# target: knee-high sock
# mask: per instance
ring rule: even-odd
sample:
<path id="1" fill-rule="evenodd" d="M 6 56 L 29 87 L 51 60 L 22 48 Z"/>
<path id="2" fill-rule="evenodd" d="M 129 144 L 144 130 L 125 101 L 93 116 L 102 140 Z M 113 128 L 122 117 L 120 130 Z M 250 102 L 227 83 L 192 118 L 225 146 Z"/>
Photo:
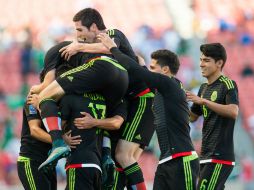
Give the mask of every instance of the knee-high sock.
<path id="1" fill-rule="evenodd" d="M 124 189 L 126 185 L 126 177 L 124 171 L 120 166 L 120 165 L 116 163 L 117 168 L 116 169 L 115 176 L 114 180 L 115 178 L 115 183 L 113 188 L 111 189 L 116 190 L 124 190 Z"/>
<path id="2" fill-rule="evenodd" d="M 41 116 L 43 123 L 45 127 L 49 133 L 52 139 L 52 141 L 54 141 L 58 139 L 62 139 L 61 123 L 61 119 L 58 115 L 58 110 L 57 103 L 52 99 L 46 99 L 40 102 L 39 107 L 41 111 Z"/>
<path id="3" fill-rule="evenodd" d="M 145 185 L 142 171 L 137 162 L 135 162 L 135 163 L 129 166 L 124 169 L 124 172 L 128 181 L 128 183 L 133 189 L 140 190 L 146 190 L 146 186 Z"/>

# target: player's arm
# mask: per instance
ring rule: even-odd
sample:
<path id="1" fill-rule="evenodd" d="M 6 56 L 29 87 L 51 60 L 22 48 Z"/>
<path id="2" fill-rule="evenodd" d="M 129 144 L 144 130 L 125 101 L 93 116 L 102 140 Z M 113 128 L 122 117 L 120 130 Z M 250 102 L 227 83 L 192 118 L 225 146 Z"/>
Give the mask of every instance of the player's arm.
<path id="1" fill-rule="evenodd" d="M 85 43 L 75 42 L 75 41 L 70 44 L 60 49 L 59 52 L 61 52 L 61 56 L 65 58 L 63 59 L 69 60 L 71 57 L 79 52 L 90 53 L 98 53 L 111 54 L 111 53 L 107 47 L 102 43 Z M 118 45 L 118 41 L 116 40 L 115 41 Z"/>
<path id="2" fill-rule="evenodd" d="M 65 60 L 69 60 L 71 57 L 79 52 L 94 53 L 98 53 L 111 54 L 109 50 L 101 43 L 92 43 L 90 44 L 86 43 L 72 42 L 72 43 L 60 49 L 59 52 L 61 52 L 61 56 L 64 57 Z"/>
<path id="3" fill-rule="evenodd" d="M 90 114 L 85 112 L 81 112 L 81 114 L 84 116 L 80 118 L 76 118 L 74 121 L 74 124 L 77 128 L 82 129 L 88 129 L 93 127 L 97 127 L 102 129 L 111 130 L 115 130 L 119 129 L 123 122 L 124 122 L 124 118 L 122 116 L 118 115 L 116 115 L 112 117 L 103 119 L 99 119 L 93 118 Z"/>
<path id="4" fill-rule="evenodd" d="M 154 73 L 142 67 L 134 60 L 120 51 L 117 47 L 117 46 L 111 38 L 106 34 L 102 33 L 98 35 L 98 37 L 105 46 L 110 49 L 110 51 L 114 57 L 119 63 L 121 65 L 130 73 L 134 75 L 139 79 L 144 81 L 149 86 L 147 87 L 161 89 L 165 88 L 165 82 L 169 82 L 169 77 L 162 75 L 158 73 Z"/>
<path id="5" fill-rule="evenodd" d="M 69 145 L 70 148 L 76 148 L 76 146 L 80 144 L 82 141 L 81 137 L 80 135 L 74 136 L 71 135 L 71 130 L 69 130 L 69 131 L 63 134 L 63 136 L 62 136 L 67 145 Z M 67 121 L 65 120 L 61 120 L 62 130 L 65 131 L 67 127 Z"/>
<path id="6" fill-rule="evenodd" d="M 203 105 L 207 107 L 211 110 L 224 117 L 233 118 L 231 119 L 236 119 L 238 115 L 238 111 L 239 111 L 238 105 L 234 104 L 226 104 L 226 105 L 213 102 L 204 98 L 202 98 L 198 96 L 191 92 L 186 92 L 187 98 L 187 100 L 191 101 L 195 104 L 203 106 Z"/>
<path id="7" fill-rule="evenodd" d="M 100 53 L 111 54 L 111 52 L 107 49 L 109 48 L 105 47 L 102 43 L 80 43 L 79 48 L 79 52 L 95 53 Z"/>
<path id="8" fill-rule="evenodd" d="M 44 79 L 43 82 L 37 85 L 32 86 L 29 92 L 29 95 L 34 94 L 38 94 L 52 82 L 55 80 L 55 69 L 50 70 L 47 74 L 46 74 Z"/>
<path id="9" fill-rule="evenodd" d="M 40 127 L 42 123 L 40 119 L 32 119 L 28 121 L 31 136 L 41 141 L 46 143 L 50 143 L 51 145 L 52 141 L 52 140 L 49 134 Z"/>
<path id="10" fill-rule="evenodd" d="M 238 115 L 238 111 L 239 111 L 238 105 L 234 104 L 230 104 L 226 105 L 220 104 L 210 101 L 206 99 L 203 99 L 203 104 L 201 105 L 204 105 L 218 114 L 222 116 L 227 117 L 234 119 L 236 119 Z"/>

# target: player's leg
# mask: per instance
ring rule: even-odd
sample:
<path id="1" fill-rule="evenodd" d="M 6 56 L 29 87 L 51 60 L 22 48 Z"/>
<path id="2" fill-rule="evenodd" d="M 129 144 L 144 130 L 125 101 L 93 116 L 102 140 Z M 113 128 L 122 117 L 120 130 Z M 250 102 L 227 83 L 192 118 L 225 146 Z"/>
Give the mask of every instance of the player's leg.
<path id="1" fill-rule="evenodd" d="M 205 163 L 207 164 L 202 164 L 201 167 L 198 185 L 198 189 L 206 189 L 219 190 L 224 189 L 224 185 L 228 177 L 232 171 L 233 170 L 233 166 L 229 165 L 218 164 L 214 163 Z"/>
<path id="2" fill-rule="evenodd" d="M 109 189 L 113 187 L 114 185 L 114 180 L 115 170 L 116 168 L 115 163 L 112 157 L 111 158 L 111 153 L 112 149 L 110 135 L 107 131 L 104 131 L 102 145 L 102 184 L 105 189 Z"/>
<path id="3" fill-rule="evenodd" d="M 116 158 L 119 163 L 124 169 L 127 179 L 128 185 L 132 186 L 136 184 L 145 184 L 142 171 L 139 166 L 137 162 L 139 158 L 143 151 L 143 149 L 139 146 L 148 146 L 155 129 L 153 123 L 153 114 L 151 109 L 152 105 L 152 97 L 138 97 L 130 101 L 130 107 L 128 111 L 128 116 L 127 121 L 122 129 L 122 135 L 121 139 L 118 144 L 116 154 Z M 130 175 L 132 170 L 135 170 L 135 174 L 134 172 L 133 175 Z M 129 172 L 125 171 L 128 170 Z"/>
<path id="4" fill-rule="evenodd" d="M 134 152 L 134 156 L 135 160 L 137 160 L 138 161 L 140 157 L 143 152 L 145 147 L 144 148 L 140 148 L 140 147 Z"/>
<path id="5" fill-rule="evenodd" d="M 70 168 L 66 171 L 67 175 L 67 179 L 66 190 L 81 190 L 79 189 L 86 190 L 100 190 L 101 188 L 101 172 L 96 168 Z"/>
<path id="6" fill-rule="evenodd" d="M 197 178 L 199 170 L 199 163 L 197 155 L 191 155 L 189 156 L 181 157 L 170 160 L 164 163 L 158 165 L 154 181 L 153 190 L 174 190 L 177 186 L 177 190 L 195 190 L 196 186 Z"/>
<path id="7" fill-rule="evenodd" d="M 129 184 L 132 186 L 134 186 L 138 189 L 136 190 L 141 190 L 146 189 L 145 185 L 142 171 L 137 162 L 137 161 L 134 156 L 135 151 L 139 148 L 139 144 L 131 142 L 130 142 L 120 139 L 117 146 L 116 153 L 116 159 L 119 163 L 123 169 Z"/>
<path id="8" fill-rule="evenodd" d="M 58 108 L 57 103 L 56 101 L 62 97 L 65 93 L 63 89 L 58 83 L 57 81 L 53 81 L 50 85 L 45 88 L 39 95 L 39 108 L 41 112 L 41 116 L 43 123 L 46 128 L 52 139 L 52 150 L 48 158 L 45 162 L 43 162 L 39 168 L 40 169 L 44 167 L 45 166 L 47 166 L 53 162 L 58 160 L 63 157 L 65 157 L 70 154 L 70 149 L 66 143 L 64 141 L 62 137 L 61 124 L 61 119 L 59 115 L 58 114 Z"/>
<path id="9" fill-rule="evenodd" d="M 54 168 L 50 173 L 46 174 L 40 171 L 38 171 L 38 168 L 40 164 L 36 161 L 31 161 L 29 158 L 25 157 L 19 156 L 17 164 L 18 170 L 18 174 L 21 182 L 25 189 L 29 189 L 34 190 L 32 189 L 43 190 L 55 190 L 57 189 L 56 172 Z"/>

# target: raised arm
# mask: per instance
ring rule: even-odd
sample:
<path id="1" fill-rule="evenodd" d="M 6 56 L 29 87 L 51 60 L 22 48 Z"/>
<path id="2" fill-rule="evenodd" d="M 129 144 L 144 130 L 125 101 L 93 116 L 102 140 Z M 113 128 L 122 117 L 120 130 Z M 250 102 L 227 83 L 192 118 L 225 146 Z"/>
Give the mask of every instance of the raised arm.
<path id="1" fill-rule="evenodd" d="M 42 121 L 39 119 L 31 119 L 33 120 L 29 120 L 28 122 L 30 130 L 31 136 L 35 138 L 40 141 L 51 144 L 52 142 L 52 140 L 49 134 L 41 128 Z"/>
<path id="2" fill-rule="evenodd" d="M 160 74 L 151 72 L 148 70 L 142 67 L 131 58 L 128 56 L 124 54 L 118 49 L 116 44 L 114 42 L 107 34 L 102 33 L 98 35 L 98 39 L 108 48 L 113 55 L 114 57 L 119 63 L 120 64 L 127 69 L 129 73 L 134 75 L 141 80 L 142 80 L 147 83 L 147 85 L 151 88 L 155 88 L 159 89 L 161 87 L 163 78 L 165 78 L 166 77 Z"/>

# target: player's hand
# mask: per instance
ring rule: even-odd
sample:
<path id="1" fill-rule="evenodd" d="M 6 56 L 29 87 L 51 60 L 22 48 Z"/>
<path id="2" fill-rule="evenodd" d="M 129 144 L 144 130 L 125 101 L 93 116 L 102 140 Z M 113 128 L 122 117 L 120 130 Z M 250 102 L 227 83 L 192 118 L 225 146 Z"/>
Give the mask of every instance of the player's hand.
<path id="1" fill-rule="evenodd" d="M 74 120 L 74 125 L 79 129 L 89 129 L 95 126 L 96 126 L 95 121 L 95 120 L 89 113 L 85 112 L 81 112 L 81 114 L 85 117 L 77 118 Z"/>
<path id="2" fill-rule="evenodd" d="M 190 101 L 194 103 L 199 105 L 203 105 L 204 104 L 204 100 L 205 99 L 201 98 L 195 94 L 189 91 L 186 91 L 187 101 Z"/>
<path id="3" fill-rule="evenodd" d="M 39 94 L 41 90 L 41 84 L 37 84 L 39 85 L 33 85 L 30 89 L 28 95 L 28 96 L 32 94 Z"/>
<path id="4" fill-rule="evenodd" d="M 36 108 L 38 107 L 39 103 L 39 98 L 38 94 L 31 94 L 27 96 L 27 104 L 32 105 Z"/>
<path id="5" fill-rule="evenodd" d="M 139 55 L 137 55 L 139 65 L 142 66 L 146 66 L 144 58 Z"/>
<path id="6" fill-rule="evenodd" d="M 101 43 L 109 49 L 109 50 L 113 47 L 117 47 L 117 46 L 114 41 L 114 40 L 110 38 L 108 34 L 104 33 L 101 33 L 97 35 L 97 39 L 101 41 Z"/>
<path id="7" fill-rule="evenodd" d="M 72 43 L 60 49 L 59 52 L 61 52 L 61 57 L 65 58 L 64 59 L 68 61 L 72 56 L 78 53 L 81 45 L 79 42 L 75 41 L 72 42 Z"/>
<path id="8" fill-rule="evenodd" d="M 80 135 L 75 136 L 71 136 L 71 130 L 69 131 L 63 135 L 63 138 L 66 144 L 69 145 L 70 148 L 76 148 L 76 146 L 80 144 L 82 142 L 81 137 Z"/>

